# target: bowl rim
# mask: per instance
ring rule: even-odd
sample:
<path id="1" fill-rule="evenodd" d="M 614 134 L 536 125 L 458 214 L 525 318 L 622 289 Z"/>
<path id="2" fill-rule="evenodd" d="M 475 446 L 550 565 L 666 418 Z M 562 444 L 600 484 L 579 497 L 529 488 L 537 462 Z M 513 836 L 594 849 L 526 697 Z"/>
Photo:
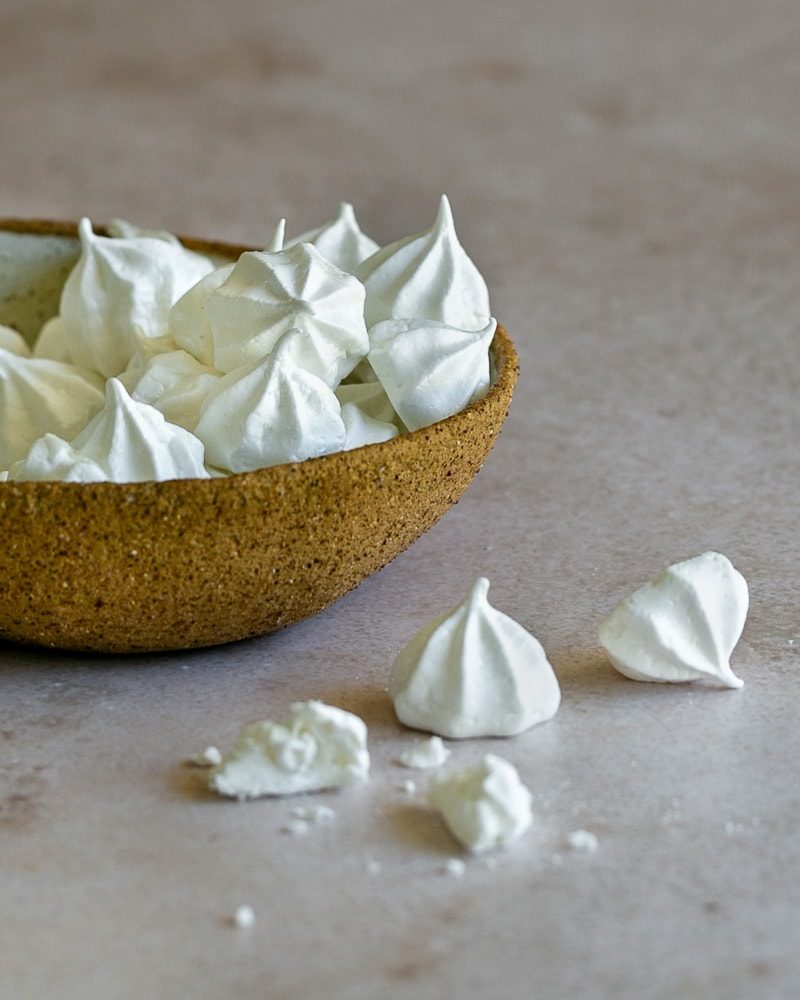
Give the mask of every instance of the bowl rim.
<path id="1" fill-rule="evenodd" d="M 519 358 L 513 342 L 504 327 L 498 322 L 490 348 L 494 361 L 493 379 L 488 392 L 455 414 L 420 429 L 404 433 L 387 441 L 364 445 L 358 448 L 333 452 L 299 462 L 283 463 L 247 472 L 231 473 L 206 479 L 192 478 L 130 482 L 115 482 L 69 483 L 57 480 L 50 481 L 0 482 L 0 488 L 8 492 L 14 490 L 38 496 L 63 491 L 80 491 L 123 492 L 130 498 L 131 491 L 138 496 L 167 494 L 199 487 L 212 491 L 228 489 L 231 483 L 263 482 L 289 475 L 295 476 L 299 470 L 312 475 L 341 462 L 343 456 L 360 456 L 367 452 L 376 459 L 397 447 L 398 441 L 405 444 L 422 443 L 440 428 L 463 419 L 470 420 L 491 412 L 499 398 L 510 400 L 519 377 Z M 9 217 L 0 219 L 0 231 L 23 235 L 78 238 L 78 222 L 71 220 L 55 220 Z M 251 246 L 176 234 L 181 243 L 189 249 L 203 254 L 237 259 L 242 253 L 259 249 Z M 94 233 L 108 235 L 107 225 L 93 225 Z"/>

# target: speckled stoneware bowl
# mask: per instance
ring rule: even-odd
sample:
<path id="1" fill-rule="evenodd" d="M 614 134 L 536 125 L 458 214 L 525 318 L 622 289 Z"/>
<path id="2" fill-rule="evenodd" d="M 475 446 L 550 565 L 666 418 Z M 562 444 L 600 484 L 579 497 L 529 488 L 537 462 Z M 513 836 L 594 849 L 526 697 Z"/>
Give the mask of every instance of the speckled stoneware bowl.
<path id="1" fill-rule="evenodd" d="M 72 650 L 115 652 L 157 651 L 219 644 L 274 630 L 317 613 L 390 561 L 435 523 L 462 494 L 487 457 L 505 419 L 518 375 L 518 357 L 505 331 L 499 326 L 493 343 L 494 377 L 489 395 L 451 418 L 385 443 L 225 478 L 128 484 L 0 483 L 0 638 Z M 0 322 L 16 328 L 31 342 L 44 321 L 57 313 L 61 288 L 78 255 L 75 224 L 8 220 L 0 222 Z M 248 248 L 185 238 L 186 245 L 220 260 L 235 258 Z"/>

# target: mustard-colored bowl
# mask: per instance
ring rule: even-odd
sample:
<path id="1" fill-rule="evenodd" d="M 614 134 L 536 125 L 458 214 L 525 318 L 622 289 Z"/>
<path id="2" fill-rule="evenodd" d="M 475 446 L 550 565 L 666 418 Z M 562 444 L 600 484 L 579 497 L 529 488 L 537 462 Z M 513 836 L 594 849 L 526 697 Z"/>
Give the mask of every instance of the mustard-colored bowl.
<path id="1" fill-rule="evenodd" d="M 457 501 L 485 461 L 504 422 L 518 375 L 518 359 L 511 340 L 499 325 L 493 344 L 493 384 L 487 395 L 453 417 L 381 444 L 223 478 L 126 484 L 0 483 L 0 638 L 62 649 L 113 652 L 155 651 L 214 645 L 278 629 L 319 612 L 389 562 L 429 528 Z M 7 219 L 0 222 L 0 323 L 14 327 L 31 342 L 44 321 L 57 313 L 60 290 L 79 253 L 75 224 Z M 219 259 L 236 259 L 247 247 L 184 238 L 185 245 Z"/>

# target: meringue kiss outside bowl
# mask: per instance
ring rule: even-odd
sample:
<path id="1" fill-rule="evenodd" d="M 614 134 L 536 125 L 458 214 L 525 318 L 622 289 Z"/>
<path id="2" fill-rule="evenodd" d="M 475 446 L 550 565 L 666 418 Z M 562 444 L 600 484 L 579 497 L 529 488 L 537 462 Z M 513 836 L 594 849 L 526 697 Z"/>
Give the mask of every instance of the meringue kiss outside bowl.
<path id="1" fill-rule="evenodd" d="M 487 458 L 506 416 L 518 375 L 518 359 L 511 340 L 499 325 L 492 345 L 494 381 L 487 395 L 452 417 L 387 442 L 223 478 L 135 483 L 0 482 L 0 514 L 5 544 L 0 549 L 0 639 L 63 649 L 117 653 L 170 650 L 219 644 L 275 630 L 319 612 L 389 562 L 428 529 L 457 501 Z M 73 223 L 0 220 L 0 323 L 11 326 L 32 342 L 44 321 L 57 313 L 61 288 L 80 251 Z M 221 262 L 236 259 L 247 247 L 186 238 L 184 244 Z"/>

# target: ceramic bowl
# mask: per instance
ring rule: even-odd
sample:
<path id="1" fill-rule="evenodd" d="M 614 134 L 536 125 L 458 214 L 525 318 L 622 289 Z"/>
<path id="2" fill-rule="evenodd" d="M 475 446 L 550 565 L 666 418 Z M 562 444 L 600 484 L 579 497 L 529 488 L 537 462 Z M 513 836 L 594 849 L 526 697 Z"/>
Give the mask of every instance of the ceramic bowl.
<path id="1" fill-rule="evenodd" d="M 504 422 L 518 375 L 517 355 L 507 334 L 499 325 L 493 344 L 493 384 L 487 395 L 453 417 L 381 444 L 224 478 L 124 484 L 0 483 L 0 515 L 4 539 L 0 551 L 0 638 L 61 649 L 110 652 L 159 651 L 220 644 L 278 629 L 319 612 L 396 557 L 456 503 L 485 460 Z M 0 222 L 0 323 L 15 327 L 31 342 L 44 321 L 57 313 L 61 286 L 79 254 L 75 224 L 8 220 Z M 221 260 L 234 258 L 249 248 L 187 238 L 184 244 Z"/>

